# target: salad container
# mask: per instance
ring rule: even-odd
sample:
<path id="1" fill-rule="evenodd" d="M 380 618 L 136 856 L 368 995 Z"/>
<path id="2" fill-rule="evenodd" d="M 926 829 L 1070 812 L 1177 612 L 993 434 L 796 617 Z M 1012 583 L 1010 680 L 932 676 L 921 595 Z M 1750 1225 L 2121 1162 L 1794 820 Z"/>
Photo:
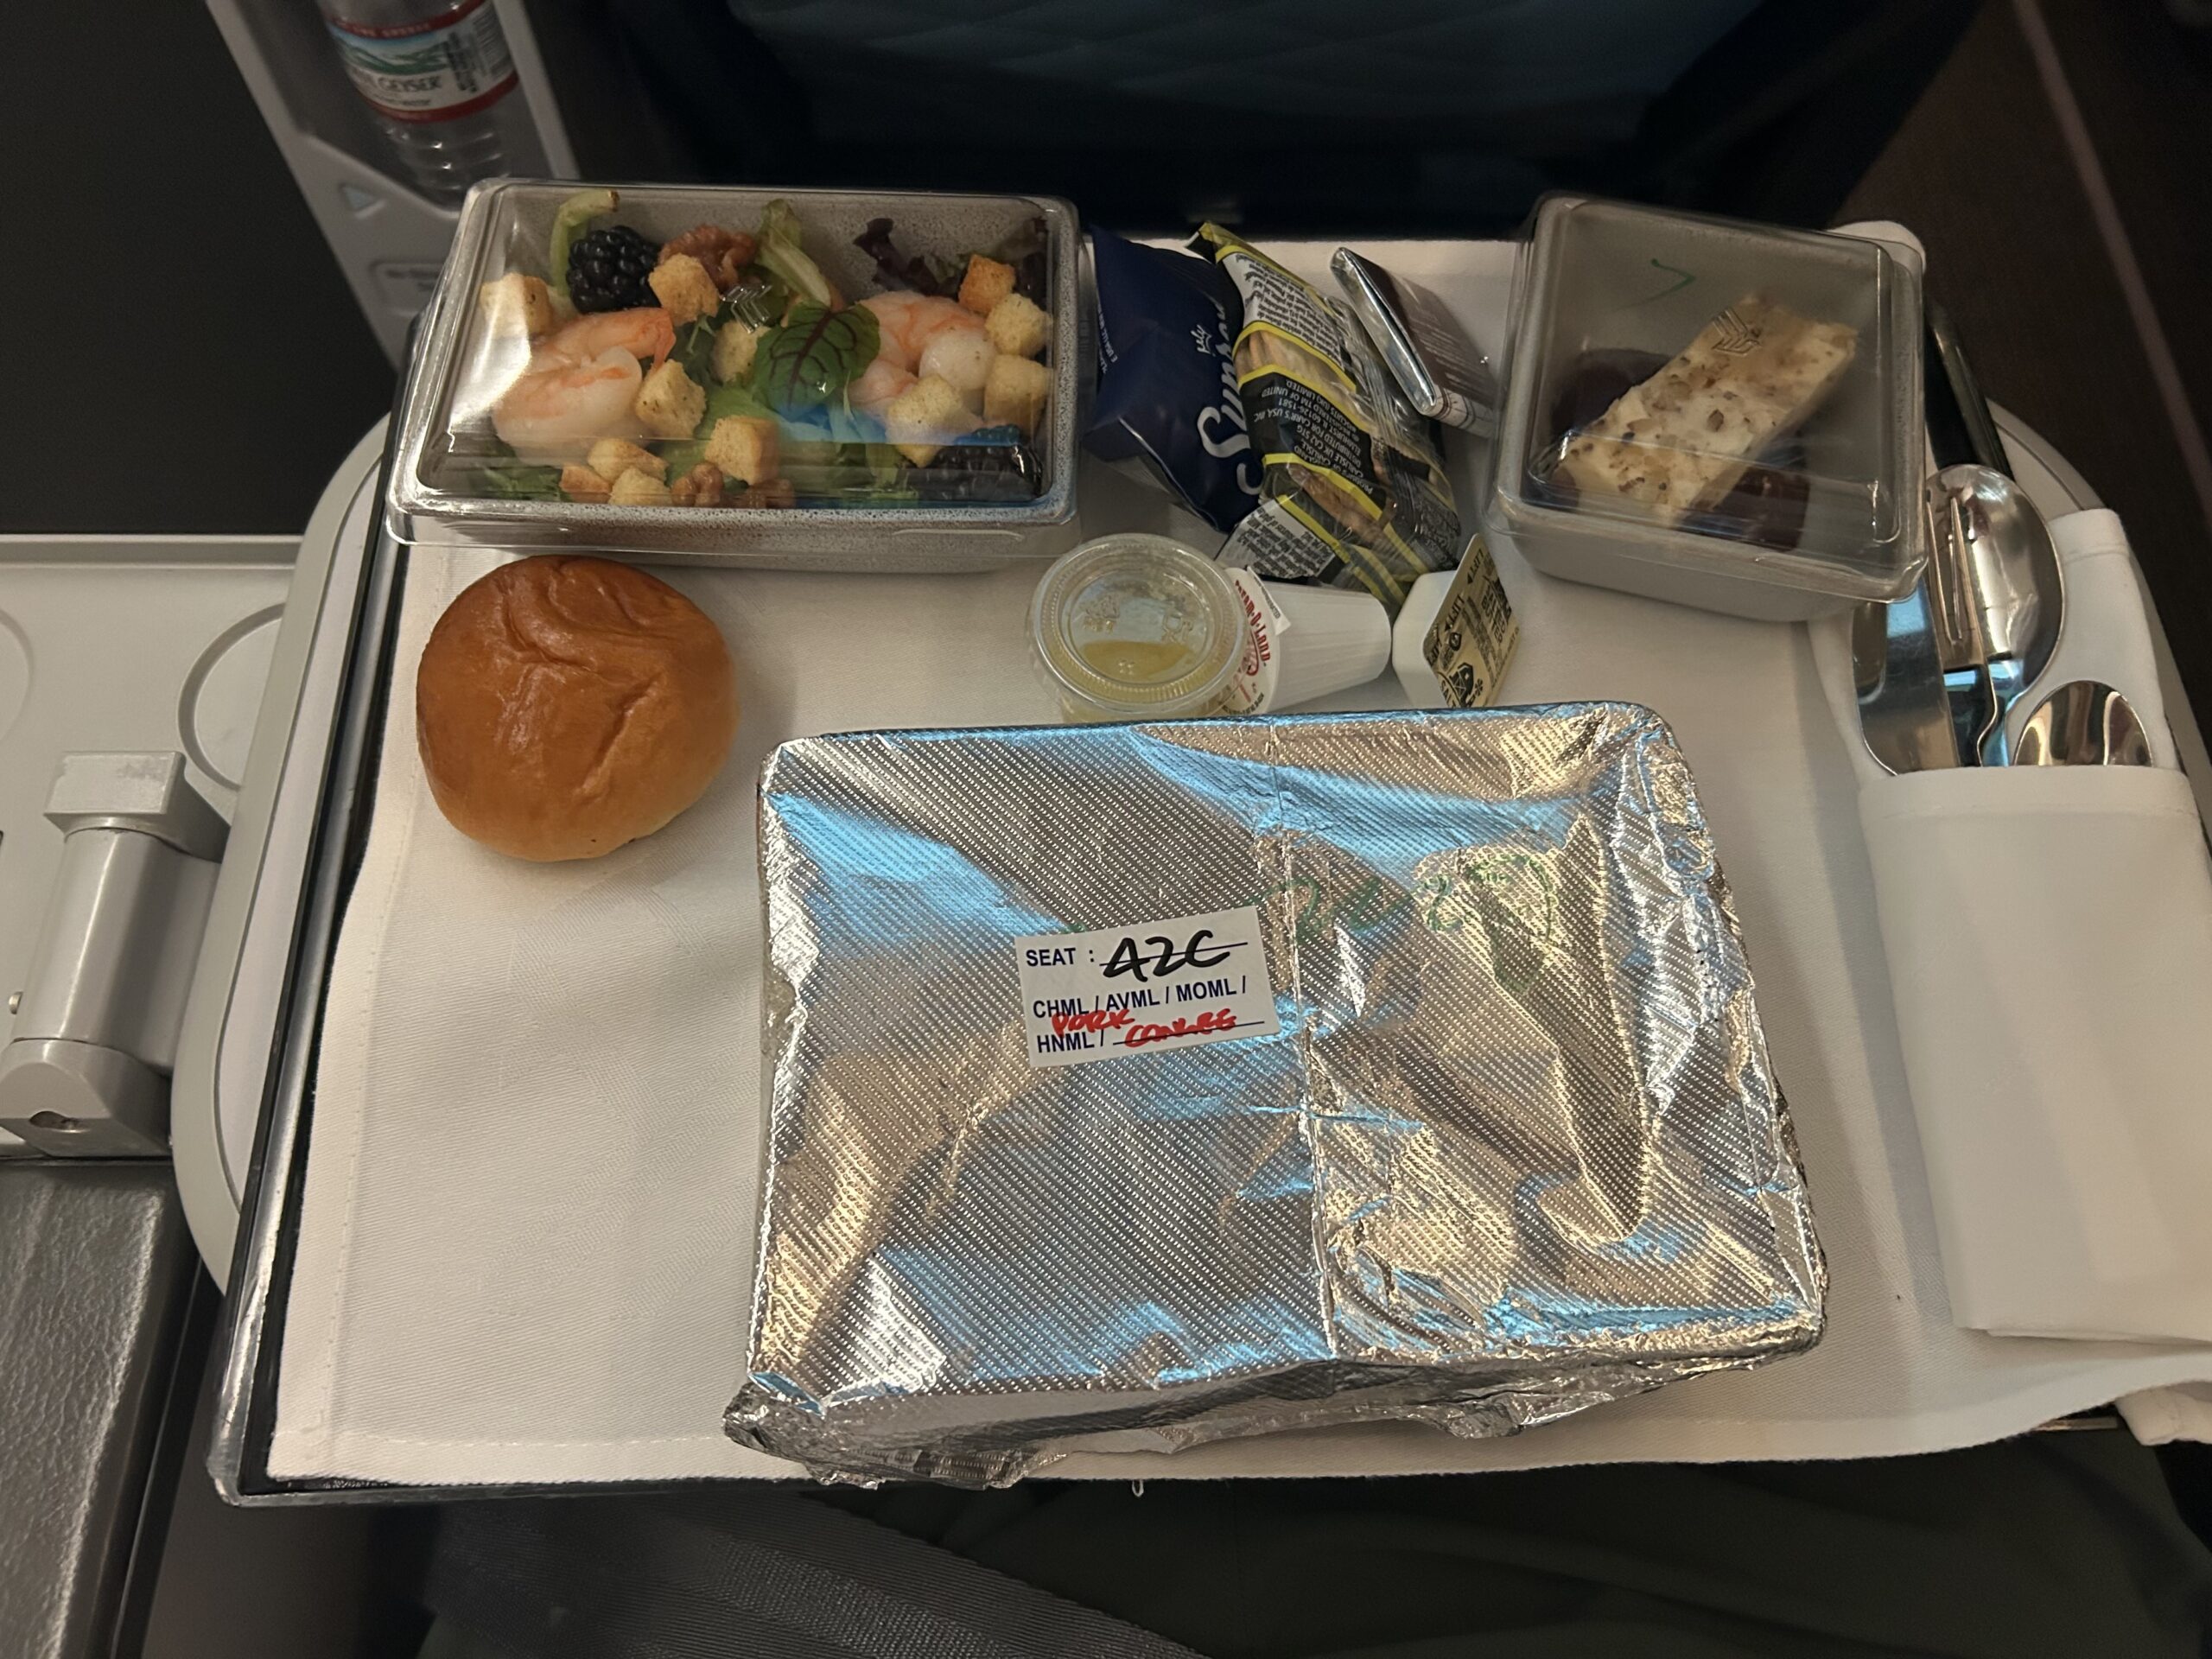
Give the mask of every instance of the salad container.
<path id="1" fill-rule="evenodd" d="M 1602 200 L 1555 195 L 1540 204 L 1516 275 L 1504 398 L 1482 508 L 1485 531 L 1554 575 L 1748 617 L 1794 620 L 1910 593 L 1923 568 L 1921 292 L 1916 251 L 1859 236 L 1791 231 Z"/>
<path id="2" fill-rule="evenodd" d="M 1055 555 L 1074 543 L 1080 251 L 1075 211 L 1062 200 L 1035 197 L 494 181 L 473 188 L 461 210 L 454 245 L 422 323 L 400 409 L 386 518 L 396 539 L 420 543 L 593 550 L 702 563 L 885 571 L 969 570 Z"/>

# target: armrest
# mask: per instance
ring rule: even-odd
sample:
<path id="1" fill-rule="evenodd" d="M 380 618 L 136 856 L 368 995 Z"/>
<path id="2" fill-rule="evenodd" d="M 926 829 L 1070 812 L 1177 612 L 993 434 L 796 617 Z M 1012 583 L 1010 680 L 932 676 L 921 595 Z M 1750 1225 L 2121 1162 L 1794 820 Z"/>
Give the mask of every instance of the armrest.
<path id="1" fill-rule="evenodd" d="M 0 1652 L 31 1659 L 78 1659 L 110 1651 L 125 1600 L 124 1591 L 197 1262 L 168 1163 L 21 1160 L 0 1162 Z"/>

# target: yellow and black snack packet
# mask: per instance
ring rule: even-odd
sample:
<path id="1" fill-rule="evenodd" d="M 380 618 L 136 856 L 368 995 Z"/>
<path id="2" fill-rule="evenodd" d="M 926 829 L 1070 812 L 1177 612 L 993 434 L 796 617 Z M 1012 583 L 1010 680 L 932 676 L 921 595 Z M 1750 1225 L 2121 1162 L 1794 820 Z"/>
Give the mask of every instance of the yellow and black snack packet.
<path id="1" fill-rule="evenodd" d="M 1316 289 L 1218 226 L 1203 226 L 1192 247 L 1213 258 L 1235 284 L 1243 311 L 1231 361 L 1250 436 L 1263 467 L 1260 503 L 1238 524 L 1221 556 L 1268 577 L 1365 588 L 1395 613 L 1420 575 L 1450 568 L 1459 543 L 1459 520 L 1440 454 L 1422 418 L 1411 409 L 1363 334 Z"/>

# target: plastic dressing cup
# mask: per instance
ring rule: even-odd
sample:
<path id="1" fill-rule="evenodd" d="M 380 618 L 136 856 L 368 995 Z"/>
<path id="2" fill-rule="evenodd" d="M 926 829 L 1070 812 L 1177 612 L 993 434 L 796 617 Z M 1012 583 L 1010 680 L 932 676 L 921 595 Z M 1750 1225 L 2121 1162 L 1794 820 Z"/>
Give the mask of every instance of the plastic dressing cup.
<path id="1" fill-rule="evenodd" d="M 1139 721 L 1220 713 L 1245 640 L 1244 606 L 1235 584 L 1214 561 L 1166 537 L 1128 532 L 1099 537 L 1077 547 L 1048 567 L 1032 601 L 1029 623 L 1035 659 L 1058 696 L 1064 719 L 1077 721 Z"/>

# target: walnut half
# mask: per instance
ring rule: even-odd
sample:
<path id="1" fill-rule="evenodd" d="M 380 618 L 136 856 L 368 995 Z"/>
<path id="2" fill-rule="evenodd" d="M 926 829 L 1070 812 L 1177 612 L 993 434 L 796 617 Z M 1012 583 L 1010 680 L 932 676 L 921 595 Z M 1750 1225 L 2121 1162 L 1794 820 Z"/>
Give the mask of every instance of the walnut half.
<path id="1" fill-rule="evenodd" d="M 732 505 L 743 507 L 786 509 L 797 506 L 796 487 L 789 479 L 777 478 L 747 488 L 736 497 Z"/>
<path id="2" fill-rule="evenodd" d="M 701 462 L 671 484 L 670 490 L 672 503 L 680 506 L 717 507 L 724 505 L 724 476 L 719 467 L 709 462 Z"/>
<path id="3" fill-rule="evenodd" d="M 659 250 L 659 262 L 687 253 L 700 261 L 720 289 L 725 293 L 735 284 L 741 272 L 753 261 L 757 245 L 754 238 L 747 233 L 703 224 L 670 240 Z"/>

